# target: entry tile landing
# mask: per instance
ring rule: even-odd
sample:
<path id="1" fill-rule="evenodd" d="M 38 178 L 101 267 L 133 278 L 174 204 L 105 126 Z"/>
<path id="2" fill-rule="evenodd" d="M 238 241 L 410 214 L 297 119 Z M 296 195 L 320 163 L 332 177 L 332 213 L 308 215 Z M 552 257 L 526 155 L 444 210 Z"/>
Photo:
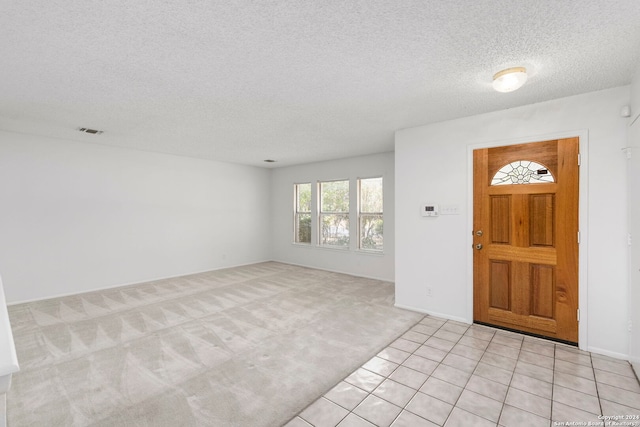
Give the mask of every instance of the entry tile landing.
<path id="1" fill-rule="evenodd" d="M 479 325 L 472 325 L 426 316 L 422 320 L 298 414 L 285 427 L 491 427 L 555 427 L 572 420 L 577 425 L 602 425 L 603 416 L 640 416 L 640 385 L 629 362 L 582 351 L 567 345 Z"/>

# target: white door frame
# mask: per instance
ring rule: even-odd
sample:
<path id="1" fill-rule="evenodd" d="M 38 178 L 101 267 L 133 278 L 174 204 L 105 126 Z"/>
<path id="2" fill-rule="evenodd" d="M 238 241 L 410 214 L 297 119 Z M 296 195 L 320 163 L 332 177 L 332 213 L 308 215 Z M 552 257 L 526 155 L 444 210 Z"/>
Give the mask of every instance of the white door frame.
<path id="1" fill-rule="evenodd" d="M 471 232 L 473 228 L 473 151 L 477 149 L 496 147 L 575 137 L 579 138 L 580 155 L 579 188 L 579 281 L 578 285 L 579 299 L 578 304 L 580 313 L 579 332 L 579 348 L 585 351 L 588 347 L 588 315 L 587 311 L 588 305 L 588 282 L 587 278 L 588 270 L 587 266 L 588 254 L 588 138 L 588 130 L 572 131 L 546 134 L 513 139 L 488 141 L 467 146 L 468 196 L 467 206 L 469 206 L 467 219 L 468 229 L 467 248 L 471 248 L 473 244 L 473 236 Z M 469 250 L 467 257 L 467 317 L 470 323 L 473 322 L 473 251 Z"/>

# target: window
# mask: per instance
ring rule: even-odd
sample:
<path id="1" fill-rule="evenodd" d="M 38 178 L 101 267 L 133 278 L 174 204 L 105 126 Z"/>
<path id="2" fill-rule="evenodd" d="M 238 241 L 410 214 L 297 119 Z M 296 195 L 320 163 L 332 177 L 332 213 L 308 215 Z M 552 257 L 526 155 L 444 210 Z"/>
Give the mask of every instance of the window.
<path id="1" fill-rule="evenodd" d="M 519 184 L 530 184 L 551 182 L 555 182 L 554 178 L 547 167 L 536 162 L 525 160 L 522 160 L 513 162 L 502 167 L 494 176 L 491 182 L 492 186 L 496 185 Z"/>
<path id="2" fill-rule="evenodd" d="M 311 183 L 304 183 L 302 184 L 294 184 L 294 191 L 295 205 L 294 214 L 294 242 L 297 243 L 311 244 Z"/>
<path id="3" fill-rule="evenodd" d="M 378 178 L 358 179 L 358 186 L 359 199 L 358 208 L 359 242 L 359 249 L 366 250 L 379 251 L 383 251 L 383 177 Z"/>
<path id="4" fill-rule="evenodd" d="M 349 180 L 341 181 L 319 182 L 319 195 L 320 205 L 319 209 L 320 239 L 320 244 L 323 245 L 348 248 L 349 244 Z"/>

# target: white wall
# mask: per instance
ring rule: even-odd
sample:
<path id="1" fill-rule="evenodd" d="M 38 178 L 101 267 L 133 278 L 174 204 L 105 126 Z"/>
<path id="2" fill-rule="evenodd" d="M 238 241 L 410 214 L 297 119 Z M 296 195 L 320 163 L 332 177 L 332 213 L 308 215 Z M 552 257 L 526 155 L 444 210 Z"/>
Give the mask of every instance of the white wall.
<path id="1" fill-rule="evenodd" d="M 584 135 L 588 142 L 588 152 L 582 153 L 589 175 L 585 180 L 581 173 L 581 258 L 587 265 L 581 265 L 581 325 L 580 346 L 593 351 L 623 358 L 628 352 L 627 317 L 627 214 L 626 159 L 622 150 L 626 143 L 626 120 L 620 117 L 621 107 L 629 104 L 630 87 L 612 89 L 476 116 L 398 131 L 396 137 L 396 299 L 398 305 L 470 322 L 472 318 L 471 198 L 470 189 L 471 178 L 470 147 L 481 144 L 504 145 L 514 142 L 542 140 L 569 134 Z M 432 219 L 419 217 L 419 205 L 424 201 L 460 205 L 461 215 Z M 426 296 L 426 286 L 433 287 L 433 297 Z"/>
<path id="2" fill-rule="evenodd" d="M 629 120 L 632 124 L 629 131 L 628 144 L 630 148 L 631 159 L 628 160 L 629 168 L 628 182 L 629 192 L 629 231 L 632 237 L 632 243 L 629 254 L 629 316 L 632 328 L 629 334 L 629 356 L 637 375 L 640 375 L 640 245 L 640 65 L 632 82 L 631 100 L 632 106 L 632 114 Z"/>
<path id="3" fill-rule="evenodd" d="M 265 169 L 18 134 L 0 131 L 0 268 L 8 302 L 25 301 L 225 267 L 270 259 L 269 226 L 269 171 Z"/>
<path id="4" fill-rule="evenodd" d="M 631 88 L 631 98 L 630 100 L 631 116 L 629 120 L 629 123 L 637 122 L 640 118 L 640 64 L 637 69 L 632 81 Z"/>
<path id="5" fill-rule="evenodd" d="M 276 169 L 272 170 L 271 194 L 272 198 L 272 223 L 273 259 L 278 261 L 361 276 L 394 281 L 394 156 L 392 152 L 382 154 L 342 159 L 328 162 L 321 162 Z M 357 250 L 356 215 L 355 197 L 351 197 L 350 250 L 320 248 L 315 243 L 315 235 L 312 245 L 293 244 L 293 184 L 309 182 L 315 185 L 317 181 L 344 179 L 350 179 L 350 191 L 355 192 L 356 178 L 383 176 L 384 216 L 384 254 L 372 254 Z M 314 218 L 311 226 L 316 226 Z"/>

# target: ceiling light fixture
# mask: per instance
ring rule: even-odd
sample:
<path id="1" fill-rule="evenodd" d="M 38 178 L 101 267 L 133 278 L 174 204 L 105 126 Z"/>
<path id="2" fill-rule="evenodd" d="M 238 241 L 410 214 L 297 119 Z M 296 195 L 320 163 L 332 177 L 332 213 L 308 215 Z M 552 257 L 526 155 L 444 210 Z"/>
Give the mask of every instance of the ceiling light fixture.
<path id="1" fill-rule="evenodd" d="M 516 90 L 523 86 L 527 79 L 526 67 L 515 67 L 514 68 L 510 68 L 500 71 L 493 76 L 493 88 L 499 92 L 511 92 Z"/>

